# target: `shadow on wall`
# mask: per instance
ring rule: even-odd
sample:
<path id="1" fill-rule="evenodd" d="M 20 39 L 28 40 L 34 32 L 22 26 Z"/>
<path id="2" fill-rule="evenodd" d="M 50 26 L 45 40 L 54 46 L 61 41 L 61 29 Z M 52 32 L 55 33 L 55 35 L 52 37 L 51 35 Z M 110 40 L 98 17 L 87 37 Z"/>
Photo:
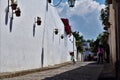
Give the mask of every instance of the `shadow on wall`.
<path id="1" fill-rule="evenodd" d="M 7 13 L 5 14 L 5 25 L 7 25 L 8 24 L 8 13 L 9 13 L 9 6 L 7 6 L 7 8 L 6 8 L 5 12 Z M 9 4 L 8 4 L 9 5 Z"/>
<path id="2" fill-rule="evenodd" d="M 5 17 L 5 25 L 9 24 L 8 23 L 8 19 L 9 11 L 9 0 L 8 1 L 8 5 L 5 11 L 6 12 Z M 13 20 L 13 12 L 14 14 L 13 10 L 12 10 L 10 18 L 9 28 L 10 32 L 12 32 Z"/>
<path id="3" fill-rule="evenodd" d="M 96 74 L 96 77 L 98 77 L 99 75 L 98 71 L 97 70 L 99 70 L 100 67 L 99 67 L 100 65 L 96 65 L 96 63 L 92 63 L 85 66 L 82 66 L 78 68 L 54 76 L 52 77 L 47 77 L 45 79 L 42 79 L 42 80 L 94 80 L 94 75 L 93 74 Z M 98 69 L 96 70 L 96 69 Z M 98 76 L 97 75 L 98 74 Z"/>
<path id="4" fill-rule="evenodd" d="M 13 20 L 13 10 L 12 13 L 12 17 L 10 19 L 10 23 L 9 28 L 10 32 L 12 32 Z"/>
<path id="5" fill-rule="evenodd" d="M 41 67 L 43 67 L 44 63 L 44 48 L 42 48 L 41 59 Z"/>
<path id="6" fill-rule="evenodd" d="M 34 23 L 33 25 L 33 38 L 35 35 L 35 27 L 36 27 Z"/>

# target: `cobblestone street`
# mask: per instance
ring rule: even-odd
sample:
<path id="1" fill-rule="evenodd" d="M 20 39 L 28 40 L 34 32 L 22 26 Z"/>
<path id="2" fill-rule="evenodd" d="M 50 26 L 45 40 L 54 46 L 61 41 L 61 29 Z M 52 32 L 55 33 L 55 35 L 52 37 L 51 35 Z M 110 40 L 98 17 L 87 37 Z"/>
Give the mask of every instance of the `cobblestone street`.
<path id="1" fill-rule="evenodd" d="M 103 65 L 98 65 L 93 62 L 78 62 L 75 64 L 71 64 L 55 69 L 44 71 L 33 73 L 22 76 L 15 77 L 11 78 L 1 79 L 2 80 L 97 80 L 97 79 L 99 76 L 103 68 Z"/>

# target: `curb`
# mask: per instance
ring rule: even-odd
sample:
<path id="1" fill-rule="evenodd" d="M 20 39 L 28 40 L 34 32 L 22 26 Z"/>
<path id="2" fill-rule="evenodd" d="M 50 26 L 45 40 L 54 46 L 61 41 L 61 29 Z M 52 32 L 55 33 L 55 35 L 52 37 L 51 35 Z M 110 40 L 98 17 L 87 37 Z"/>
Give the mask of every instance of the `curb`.
<path id="1" fill-rule="evenodd" d="M 72 62 L 66 62 L 59 64 L 55 64 L 54 66 L 50 66 L 46 67 L 33 69 L 20 71 L 13 72 L 3 73 L 0 74 L 0 79 L 9 78 L 13 78 L 14 77 L 26 75 L 32 73 L 44 71 L 48 70 L 55 69 L 68 65 L 72 64 L 70 63 Z"/>

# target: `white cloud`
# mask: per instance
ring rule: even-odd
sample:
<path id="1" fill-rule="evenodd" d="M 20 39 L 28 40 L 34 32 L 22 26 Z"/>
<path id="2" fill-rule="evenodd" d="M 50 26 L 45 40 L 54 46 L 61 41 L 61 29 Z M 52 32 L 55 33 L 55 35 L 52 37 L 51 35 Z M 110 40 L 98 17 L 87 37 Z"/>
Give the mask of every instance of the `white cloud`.
<path id="1" fill-rule="evenodd" d="M 75 3 L 75 7 L 71 8 L 69 8 L 67 3 L 62 3 L 61 5 L 62 7 L 58 9 L 59 13 L 62 13 L 64 10 L 65 8 L 67 13 L 65 14 L 68 16 L 76 15 L 81 16 L 83 16 L 92 12 L 95 10 L 96 10 L 100 11 L 102 7 L 103 9 L 105 6 L 106 5 L 101 5 L 97 2 L 92 0 L 77 0 Z"/>
<path id="2" fill-rule="evenodd" d="M 97 38 L 97 35 L 103 31 L 103 28 L 101 23 L 99 19 L 100 14 L 99 14 L 101 9 L 105 7 L 105 5 L 104 4 L 100 4 L 97 2 L 93 0 L 76 0 L 75 5 L 75 7 L 71 8 L 68 6 L 67 1 L 66 3 L 62 3 L 61 5 L 62 6 L 58 8 L 58 11 L 61 17 L 65 17 L 69 18 L 70 22 L 71 25 L 75 27 L 73 27 L 75 31 L 76 30 L 80 30 L 79 31 L 87 40 L 87 38 L 91 39 L 89 38 L 94 38 L 94 40 L 96 36 Z"/>

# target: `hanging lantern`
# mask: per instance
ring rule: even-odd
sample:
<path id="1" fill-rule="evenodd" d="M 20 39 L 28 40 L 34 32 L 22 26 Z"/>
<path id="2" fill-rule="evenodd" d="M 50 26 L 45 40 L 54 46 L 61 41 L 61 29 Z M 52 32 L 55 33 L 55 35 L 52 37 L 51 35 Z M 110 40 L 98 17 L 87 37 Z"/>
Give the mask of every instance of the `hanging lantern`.
<path id="1" fill-rule="evenodd" d="M 65 38 L 63 37 L 65 36 L 61 35 L 61 39 Z"/>
<path id="2" fill-rule="evenodd" d="M 12 3 L 11 6 L 12 10 L 16 10 L 17 6 L 17 4 L 16 3 Z"/>
<path id="3" fill-rule="evenodd" d="M 54 32 L 55 32 L 56 36 L 58 33 L 58 29 L 56 28 Z"/>
<path id="4" fill-rule="evenodd" d="M 74 52 L 70 52 L 68 53 L 72 56 L 74 56 Z"/>
<path id="5" fill-rule="evenodd" d="M 69 7 L 74 7 L 75 3 L 75 0 L 68 0 Z"/>
<path id="6" fill-rule="evenodd" d="M 17 8 L 15 12 L 15 13 L 18 18 L 21 14 L 20 8 Z"/>
<path id="7" fill-rule="evenodd" d="M 41 25 L 41 18 L 39 17 L 37 17 L 37 25 Z"/>
<path id="8" fill-rule="evenodd" d="M 51 0 L 47 0 L 49 4 L 50 2 L 51 4 Z"/>

